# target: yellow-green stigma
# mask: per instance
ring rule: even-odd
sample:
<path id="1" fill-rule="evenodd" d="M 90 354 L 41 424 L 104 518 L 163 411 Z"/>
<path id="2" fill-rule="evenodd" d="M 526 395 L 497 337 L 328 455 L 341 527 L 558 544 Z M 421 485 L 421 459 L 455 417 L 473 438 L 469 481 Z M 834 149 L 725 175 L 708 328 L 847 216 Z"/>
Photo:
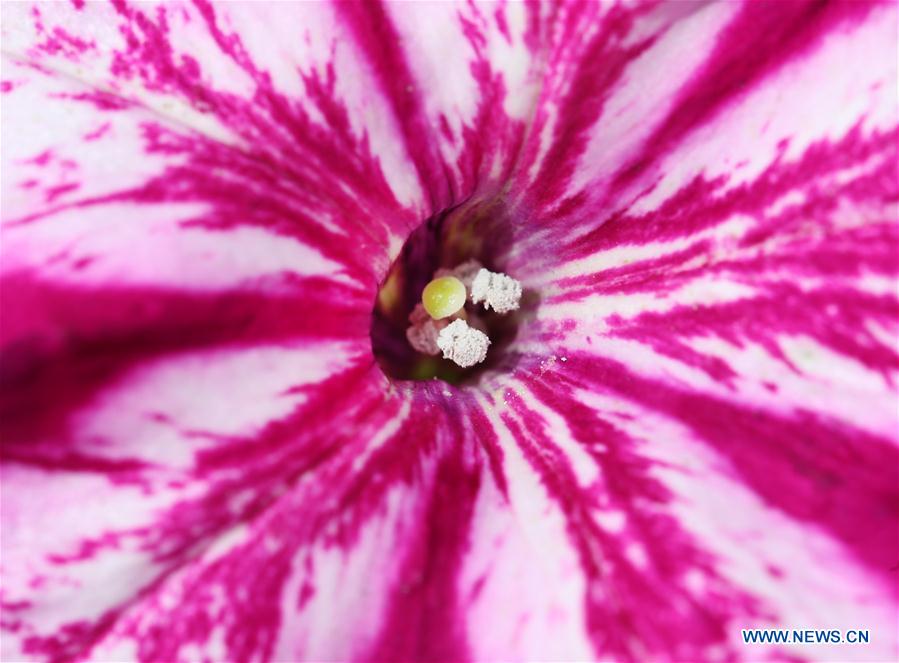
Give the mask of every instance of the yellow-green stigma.
<path id="1" fill-rule="evenodd" d="M 433 318 L 439 320 L 453 315 L 464 307 L 467 295 L 465 286 L 459 279 L 453 276 L 443 276 L 433 280 L 425 286 L 422 295 L 422 304 L 429 315 Z"/>

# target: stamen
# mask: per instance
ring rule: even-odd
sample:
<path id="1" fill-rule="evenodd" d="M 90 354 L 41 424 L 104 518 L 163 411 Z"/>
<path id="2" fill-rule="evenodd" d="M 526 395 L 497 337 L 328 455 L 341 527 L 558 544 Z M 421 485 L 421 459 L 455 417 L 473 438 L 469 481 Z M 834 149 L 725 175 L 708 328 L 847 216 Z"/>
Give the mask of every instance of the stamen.
<path id="1" fill-rule="evenodd" d="M 471 289 L 473 280 L 477 274 L 484 266 L 477 260 L 472 258 L 462 263 L 451 269 L 445 268 L 438 269 L 434 275 L 435 278 L 445 276 L 453 276 L 460 280 L 468 291 Z"/>
<path id="2" fill-rule="evenodd" d="M 471 298 L 474 303 L 484 302 L 485 309 L 493 308 L 498 314 L 504 314 L 519 309 L 522 292 L 522 287 L 520 282 L 504 274 L 492 272 L 482 268 L 475 277 L 471 286 Z"/>
<path id="3" fill-rule="evenodd" d="M 443 353 L 443 357 L 452 361 L 464 369 L 484 361 L 490 341 L 486 334 L 469 326 L 464 320 L 457 319 L 440 331 L 436 343 Z"/>
<path id="4" fill-rule="evenodd" d="M 453 276 L 442 276 L 433 280 L 425 286 L 422 296 L 422 304 L 429 315 L 436 320 L 452 316 L 465 306 L 466 294 L 466 288 L 460 280 Z"/>
<path id="5" fill-rule="evenodd" d="M 406 337 L 412 347 L 417 351 L 430 356 L 439 356 L 441 352 L 437 344 L 437 339 L 440 332 L 449 322 L 442 320 L 435 320 L 427 313 L 422 304 L 418 302 L 409 317 L 410 325 L 406 331 Z"/>

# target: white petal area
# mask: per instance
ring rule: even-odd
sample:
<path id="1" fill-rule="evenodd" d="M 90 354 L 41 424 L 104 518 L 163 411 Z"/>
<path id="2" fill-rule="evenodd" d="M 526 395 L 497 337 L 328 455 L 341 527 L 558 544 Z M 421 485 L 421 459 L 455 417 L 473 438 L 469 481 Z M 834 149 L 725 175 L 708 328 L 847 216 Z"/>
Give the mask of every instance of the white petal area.
<path id="1" fill-rule="evenodd" d="M 184 158 L 169 154 L 149 154 L 146 148 L 144 124 L 161 121 L 159 116 L 142 108 L 100 110 L 93 102 L 75 100 L 70 96 L 88 94 L 95 91 L 78 79 L 35 69 L 25 61 L 19 60 L 4 52 L 2 59 L 2 77 L 16 82 L 4 96 L 2 166 L 4 171 L 2 208 L 4 225 L 59 209 L 76 200 L 90 199 L 141 186 L 151 178 L 161 174 L 167 165 L 182 163 Z M 68 191 L 58 189 L 65 186 L 73 187 Z M 115 217 L 123 218 L 120 210 Z"/>
<path id="2" fill-rule="evenodd" d="M 333 344 L 303 344 L 295 347 L 268 347 L 261 345 L 245 349 L 222 349 L 187 353 L 144 364 L 107 389 L 94 401 L 92 409 L 77 419 L 78 436 L 84 439 L 115 440 L 109 451 L 116 456 L 139 458 L 171 468 L 189 469 L 195 453 L 205 448 L 213 448 L 220 439 L 255 436 L 271 422 L 285 418 L 309 398 L 298 388 L 315 384 L 350 365 L 350 347 Z"/>
<path id="3" fill-rule="evenodd" d="M 782 338 L 780 346 L 793 367 L 785 365 L 782 357 L 774 356 L 764 347 L 754 343 L 745 343 L 740 347 L 719 338 L 705 338 L 691 339 L 690 346 L 707 357 L 715 357 L 727 362 L 739 377 L 731 385 L 742 399 L 769 410 L 788 414 L 794 410 L 816 411 L 853 424 L 869 432 L 889 439 L 894 432 L 896 416 L 894 394 L 884 388 L 883 376 L 868 369 L 857 361 L 832 351 L 809 338 L 795 337 Z M 862 419 L 856 415 L 863 406 L 866 416 Z M 776 391 L 771 390 L 770 385 L 776 385 Z"/>
<path id="4" fill-rule="evenodd" d="M 137 211 L 133 206 L 112 204 L 102 207 L 63 212 L 50 218 L 4 231 L 4 271 L 40 270 L 42 276 L 54 281 L 96 286 L 112 283 L 207 291 L 220 291 L 246 283 L 287 274 L 328 276 L 339 280 L 340 265 L 301 243 L 257 228 L 240 228 L 224 231 L 206 230 L 188 225 L 206 209 L 203 205 L 159 205 Z M 134 243 L 134 235 L 141 235 L 145 241 Z"/>

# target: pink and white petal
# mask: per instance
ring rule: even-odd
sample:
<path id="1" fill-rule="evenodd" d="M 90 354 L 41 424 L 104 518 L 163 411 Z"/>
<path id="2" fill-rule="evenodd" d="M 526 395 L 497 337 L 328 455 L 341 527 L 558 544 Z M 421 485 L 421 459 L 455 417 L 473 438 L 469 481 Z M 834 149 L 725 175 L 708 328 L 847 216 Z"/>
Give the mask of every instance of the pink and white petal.
<path id="1" fill-rule="evenodd" d="M 61 529 L 33 571 L 46 585 L 90 587 L 96 605 L 71 608 L 78 590 L 22 598 L 31 575 L 4 602 L 21 653 L 49 658 L 445 658 L 646 658 L 782 658 L 782 653 L 740 650 L 738 628 L 763 624 L 845 627 L 844 616 L 886 633 L 896 609 L 886 565 L 895 561 L 896 482 L 883 467 L 896 467 L 894 399 L 896 304 L 886 285 L 896 273 L 891 216 L 895 137 L 869 124 L 812 124 L 777 161 L 782 130 L 746 149 L 746 180 L 697 179 L 722 155 L 687 120 L 713 123 L 716 132 L 752 128 L 775 108 L 763 92 L 777 76 L 843 44 L 822 93 L 855 89 L 858 35 L 865 43 L 886 10 L 862 11 L 852 20 L 818 21 L 758 76 L 759 88 L 723 87 L 740 101 L 698 115 L 650 103 L 640 107 L 646 130 L 610 147 L 627 172 L 608 173 L 599 158 L 606 95 L 618 84 L 639 99 L 625 75 L 671 38 L 740 20 L 737 5 L 550 8 L 559 74 L 544 87 L 549 108 L 569 80 L 591 84 L 586 60 L 617 63 L 586 107 L 575 93 L 551 123 L 544 106 L 522 163 L 539 163 L 534 220 L 549 233 L 583 227 L 564 251 L 535 257 L 536 234 L 512 260 L 548 297 L 518 345 L 527 355 L 508 391 L 471 400 L 424 385 L 416 398 L 388 391 L 364 350 L 371 278 L 397 248 L 389 243 L 425 213 L 501 173 L 518 146 L 515 114 L 528 100 L 503 101 L 512 119 L 498 129 L 477 100 L 494 73 L 446 77 L 451 85 L 418 98 L 414 82 L 439 70 L 447 48 L 467 63 L 471 53 L 533 48 L 545 19 L 516 4 L 464 10 L 463 39 L 423 40 L 412 56 L 374 55 L 371 34 L 411 36 L 414 12 L 289 6 L 321 34 L 351 34 L 345 45 L 304 41 L 304 89 L 299 99 L 289 69 L 267 62 L 268 27 L 228 37 L 259 4 L 170 10 L 141 10 L 47 9 L 42 47 L 27 53 L 74 93 L 111 88 L 151 119 L 126 120 L 121 132 L 140 171 L 118 174 L 97 152 L 82 165 L 104 189 L 83 200 L 65 177 L 80 164 L 78 140 L 58 148 L 63 158 L 8 217 L 21 256 L 12 277 L 22 314 L 4 341 L 35 337 L 15 377 L 31 375 L 46 357 L 61 359 L 46 377 L 56 389 L 5 393 L 4 411 L 44 413 L 5 421 L 19 456 L 4 483 L 4 518 L 121 496 L 129 517 L 94 508 L 76 530 Z M 65 234 L 75 218 L 96 208 L 104 229 L 125 212 L 147 236 L 156 223 L 178 238 L 187 222 L 204 234 L 160 275 L 116 260 L 123 243 Z M 238 228 L 289 246 L 274 272 L 221 276 L 238 251 L 224 248 L 209 269 L 194 267 L 212 228 L 237 241 Z M 70 444 L 78 468 L 35 506 L 27 490 L 68 457 L 46 440 Z M 247 418 L 220 414 L 246 373 L 271 370 L 276 374 L 246 384 Z M 71 241 L 109 258 L 92 282 L 89 262 L 53 259 Z M 688 110 L 708 57 L 679 59 Z M 104 11 L 95 22 L 114 44 L 95 57 L 80 12 Z M 307 248 L 323 261 L 311 274 L 283 274 Z M 871 647 L 836 654 L 895 657 L 897 645 L 886 636 Z M 351 115 L 373 123 L 320 135 L 313 129 Z M 336 84 L 363 91 L 367 80 L 381 91 L 370 110 Z M 796 594 L 831 598 L 841 611 L 826 615 Z M 276 314 L 310 302 L 322 312 L 315 320 Z M 326 182 L 318 174 L 336 155 L 355 157 Z M 707 488 L 711 483 L 747 515 L 733 518 Z M 23 139 L 22 159 L 51 162 L 44 149 Z M 354 232 L 363 237 L 352 253 L 330 253 Z M 420 127 L 448 126 L 436 141 L 421 143 Z M 671 161 L 639 158 L 645 145 L 670 153 Z M 99 126 L 78 130 L 96 142 L 113 129 Z M 20 552 L 40 547 L 23 526 Z M 147 251 L 148 264 L 166 253 L 164 240 Z M 92 93 L 77 102 L 119 106 Z M 336 605 L 347 628 L 331 633 Z M 4 85 L 8 100 L 31 83 Z M 100 62 L 94 77 L 71 68 Z M 342 351 L 320 352 L 324 342 L 343 342 Z M 503 86 L 490 83 L 491 112 Z M 360 577 L 373 589 L 356 601 Z M 120 591 L 102 594 L 111 573 Z M 162 112 L 171 98 L 185 114 Z M 109 357 L 81 350 L 121 348 Z M 31 194 L 53 198 L 30 209 Z"/>
<path id="2" fill-rule="evenodd" d="M 367 194 L 370 203 L 390 207 L 397 200 L 418 213 L 405 218 L 372 219 L 402 231 L 434 212 L 464 200 L 477 189 L 497 185 L 518 152 L 526 120 L 538 88 L 533 65 L 539 64 L 532 33 L 539 31 L 527 7 L 516 5 L 453 6 L 435 3 L 413 8 L 398 5 L 330 3 L 128 4 L 71 6 L 19 4 L 6 13 L 5 50 L 34 64 L 78 78 L 101 91 L 114 93 L 216 138 L 276 157 L 298 160 L 289 167 L 301 173 L 313 165 L 357 194 Z M 327 179 L 318 184 L 336 194 L 342 190 Z"/>
<path id="3" fill-rule="evenodd" d="M 701 5 L 659 30 L 650 12 L 618 13 L 607 35 L 600 20 L 572 67 L 590 71 L 597 50 L 619 49 L 641 34 L 653 35 L 612 81 L 584 79 L 577 96 L 547 89 L 545 133 L 571 138 L 550 148 L 520 181 L 529 222 L 540 228 L 513 251 L 509 269 L 544 297 L 535 318 L 515 340 L 523 358 L 500 415 L 510 431 L 502 444 L 526 455 L 570 527 L 565 544 L 578 549 L 586 580 L 582 618 L 597 656 L 610 658 L 719 659 L 806 656 L 829 660 L 897 657 L 895 572 L 899 452 L 896 385 L 899 378 L 897 260 L 895 4 L 838 3 L 820 12 L 799 2 Z M 742 646 L 739 629 L 760 626 L 850 628 L 862 622 L 884 637 L 873 647 L 828 646 L 770 651 Z M 759 41 L 765 25 L 791 36 L 774 47 Z M 697 50 L 677 49 L 695 31 Z M 655 86 L 649 71 L 666 72 Z"/>
<path id="4" fill-rule="evenodd" d="M 39 6 L 39 15 L 5 11 L 5 80 L 4 172 L 24 175 L 4 178 L 4 362 L 4 494 L 4 519 L 23 539 L 3 538 L 10 570 L 22 582 L 3 591 L 16 639 L 4 640 L 17 656 L 82 657 L 136 600 L 233 527 L 249 518 L 333 452 L 347 434 L 366 443 L 369 429 L 350 420 L 355 406 L 360 420 L 384 423 L 387 411 L 372 414 L 383 386 L 368 347 L 368 320 L 377 275 L 397 246 L 395 241 L 428 207 L 410 174 L 440 152 L 434 145 L 415 146 L 421 153 L 392 153 L 405 112 L 423 122 L 419 105 L 400 104 L 385 124 L 383 112 L 357 113 L 361 97 L 337 103 L 336 79 L 355 94 L 369 72 L 327 71 L 328 59 L 293 62 L 307 76 L 296 99 L 277 91 L 243 46 L 219 33 L 209 9 L 100 7 L 92 3 L 83 7 Z M 348 68 L 357 67 L 368 31 L 390 24 L 385 15 L 343 18 L 358 36 L 340 44 Z M 482 165 L 470 154 L 458 169 L 460 195 L 468 195 Z M 46 521 L 48 511 L 74 524 L 39 539 L 27 523 Z M 222 22 L 262 27 L 247 38 L 261 52 L 267 45 L 266 20 L 222 17 Z M 365 403 L 344 404 L 359 380 L 377 379 L 378 388 Z M 335 34 L 333 9 L 295 5 L 290 11 L 329 12 L 316 34 Z M 330 424 L 337 415 L 350 419 L 335 438 L 312 424 L 316 416 Z M 344 355 L 351 355 L 351 377 L 330 390 L 322 375 L 339 376 Z M 450 129 L 461 127 L 477 106 L 471 97 L 463 111 L 448 110 Z M 496 138 L 492 128 L 482 136 L 459 133 L 476 151 Z M 373 123 L 339 130 L 350 115 Z M 29 498 L 35 484 L 45 485 L 46 502 Z M 329 56 L 336 43 L 308 49 Z M 269 23 L 284 18 L 269 4 Z M 234 408 L 244 415 L 232 421 L 225 411 Z M 261 384 L 247 376 L 269 372 Z M 229 55 L 239 61 L 216 70 Z"/>
<path id="5" fill-rule="evenodd" d="M 3 598 L 5 622 L 4 658 L 78 659 L 135 599 L 277 498 L 308 467 L 327 451 L 292 423 L 326 409 L 314 395 L 329 377 L 353 366 L 352 346 L 302 343 L 298 345 L 256 343 L 252 346 L 165 353 L 118 372 L 95 391 L 89 379 L 104 371 L 106 356 L 80 362 L 67 392 L 63 376 L 52 382 L 56 403 L 46 404 L 48 385 L 19 408 L 5 410 L 3 429 Z"/>
<path id="6" fill-rule="evenodd" d="M 582 274 L 591 265 L 573 260 L 588 257 L 606 246 L 590 240 L 609 219 L 620 217 L 643 240 L 649 228 L 629 219 L 663 209 L 666 202 L 689 204 L 688 197 L 719 195 L 755 180 L 778 176 L 770 167 L 785 160 L 798 160 L 810 149 L 826 149 L 825 143 L 841 145 L 858 132 L 856 144 L 891 132 L 895 127 L 896 64 L 891 57 L 896 38 L 894 3 L 840 2 L 824 6 L 798 1 L 783 3 L 681 3 L 690 10 L 667 18 L 667 4 L 638 3 L 631 9 L 615 6 L 599 18 L 580 8 L 571 8 L 568 24 L 594 26 L 579 31 L 559 69 L 560 84 L 548 83 L 525 152 L 535 156 L 522 162 L 529 170 L 520 172 L 517 184 L 529 222 L 544 231 L 524 240 L 515 267 L 524 274 L 560 268 Z M 655 239 L 672 239 L 711 224 L 706 218 L 670 224 Z M 571 249 L 559 255 L 534 249 L 549 236 Z M 602 77 L 595 76 L 597 52 L 616 55 Z M 874 155 L 854 154 L 848 162 Z M 823 81 L 820 71 L 831 72 Z"/>
<path id="7" fill-rule="evenodd" d="M 331 381 L 326 390 L 347 388 L 355 379 L 353 403 L 341 412 L 347 425 L 334 429 L 328 416 L 307 420 L 303 435 L 325 437 L 333 452 L 317 458 L 315 473 L 305 474 L 253 520 L 236 528 L 131 601 L 86 652 L 92 658 L 130 658 L 142 660 L 225 659 L 229 660 L 418 659 L 430 653 L 459 655 L 464 644 L 450 626 L 457 609 L 454 584 L 457 562 L 467 539 L 470 508 L 480 480 L 474 446 L 463 449 L 464 437 L 449 426 L 442 409 L 435 413 L 399 394 L 385 397 L 382 383 L 347 377 Z M 415 619 L 424 620 L 418 628 L 399 628 Z"/>
<path id="8" fill-rule="evenodd" d="M 233 439 L 252 438 L 303 405 L 303 391 L 368 349 L 368 310 L 373 292 L 335 280 L 338 265 L 294 238 L 251 227 L 217 232 L 194 222 L 216 212 L 216 202 L 196 192 L 181 203 L 148 185 L 184 162 L 177 150 L 148 153 L 140 132 L 148 126 L 184 137 L 138 108 L 111 112 L 100 132 L 82 103 L 63 100 L 56 92 L 84 90 L 80 83 L 15 66 L 32 77 L 7 92 L 6 114 L 22 112 L 17 126 L 26 128 L 21 138 L 4 121 L 4 174 L 28 169 L 16 156 L 32 154 L 33 141 L 47 140 L 34 157 L 49 178 L 48 189 L 3 197 L 2 427 L 3 450 L 4 658 L 76 658 L 108 627 L 127 603 L 230 527 L 263 506 L 290 476 L 260 468 L 243 467 L 244 483 L 233 480 L 234 464 L 209 469 L 204 458 Z M 54 177 L 79 170 L 90 179 L 73 203 L 53 198 Z M 28 108 L 36 120 L 71 129 L 71 134 L 33 131 Z M 203 149 L 217 147 L 197 136 Z"/>
<path id="9" fill-rule="evenodd" d="M 470 550 L 460 577 L 468 615 L 468 645 L 473 658 L 580 660 L 587 658 L 626 660 L 782 660 L 787 656 L 820 660 L 888 660 L 896 656 L 896 597 L 890 569 L 894 559 L 896 477 L 883 468 L 896 467 L 894 441 L 808 414 L 783 415 L 723 398 L 677 380 L 662 367 L 650 378 L 622 364 L 575 351 L 562 360 L 521 371 L 499 401 L 481 403 L 490 414 L 484 447 L 498 449 L 480 490 Z M 749 647 L 742 642 L 740 629 L 765 626 L 792 628 L 868 628 L 879 637 L 871 646 Z"/>
<path id="10" fill-rule="evenodd" d="M 4 273 L 41 271 L 41 277 L 97 285 L 107 282 L 155 284 L 194 290 L 227 289 L 249 281 L 313 275 L 332 276 L 352 268 L 350 255 L 327 248 L 335 233 L 325 227 L 330 206 L 320 205 L 321 223 L 310 216 L 315 201 L 298 194 L 291 179 L 243 150 L 185 130 L 181 125 L 137 105 L 100 112 L 90 104 L 61 95 L 87 95 L 91 89 L 67 77 L 34 71 L 5 59 L 11 69 L 29 76 L 6 95 L 3 161 L 3 195 Z M 50 132 L 46 127 L 65 127 Z"/>

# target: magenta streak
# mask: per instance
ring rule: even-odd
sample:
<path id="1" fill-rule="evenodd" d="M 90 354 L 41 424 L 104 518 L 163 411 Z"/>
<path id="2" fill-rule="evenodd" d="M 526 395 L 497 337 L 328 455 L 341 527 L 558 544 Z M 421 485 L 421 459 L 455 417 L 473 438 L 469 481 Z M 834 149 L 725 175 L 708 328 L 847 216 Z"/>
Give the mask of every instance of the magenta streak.
<path id="1" fill-rule="evenodd" d="M 33 157 L 22 161 L 26 164 L 33 164 L 40 167 L 43 167 L 47 165 L 57 157 L 53 152 L 54 151 L 48 149 Z"/>
<path id="2" fill-rule="evenodd" d="M 104 122 L 95 129 L 83 135 L 83 139 L 86 141 L 94 141 L 99 139 L 105 135 L 109 132 L 112 126 L 110 122 Z"/>
<path id="3" fill-rule="evenodd" d="M 218 435 L 219 445 L 197 453 L 195 461 L 197 471 L 202 474 L 238 467 L 296 467 L 299 474 L 304 474 L 337 452 L 345 452 L 344 445 L 355 448 L 362 442 L 342 428 L 334 429 L 333 420 L 338 417 L 373 430 L 388 423 L 398 412 L 399 403 L 387 398 L 373 386 L 378 376 L 377 369 L 362 356 L 346 370 L 333 374 L 322 382 L 302 386 L 289 392 L 308 394 L 309 400 L 286 417 L 267 424 L 258 434 L 245 438 L 225 439 Z"/>
<path id="4" fill-rule="evenodd" d="M 487 457 L 492 476 L 497 487 L 503 496 L 508 500 L 508 484 L 503 467 L 504 454 L 500 445 L 499 438 L 492 424 L 479 406 L 472 404 L 467 411 L 470 419 L 470 426 Z"/>
<path id="5" fill-rule="evenodd" d="M 821 243 L 811 243 L 799 234 L 794 241 L 781 238 L 776 251 L 772 251 L 769 244 L 767 252 L 748 252 L 745 258 L 722 259 L 688 268 L 681 266 L 690 260 L 707 254 L 709 242 L 703 241 L 693 244 L 690 248 L 653 259 L 639 261 L 623 267 L 616 267 L 559 281 L 560 286 L 569 288 L 549 301 L 577 301 L 593 294 L 613 295 L 645 292 L 664 293 L 671 292 L 697 279 L 716 274 L 757 286 L 776 285 L 784 280 L 802 276 L 836 279 L 840 277 L 860 277 L 867 274 L 892 275 L 899 273 L 899 256 L 894 249 L 899 243 L 899 229 L 892 220 L 882 223 L 873 219 L 867 225 L 848 229 L 822 239 Z M 768 230 L 749 233 L 744 243 L 758 241 L 759 235 Z"/>
<path id="6" fill-rule="evenodd" d="M 464 197 L 484 186 L 488 179 L 488 170 L 495 155 L 501 154 L 503 166 L 491 191 L 480 191 L 481 196 L 495 195 L 500 187 L 510 179 L 524 141 L 525 131 L 525 121 L 512 121 L 501 109 L 507 92 L 503 76 L 493 71 L 486 49 L 486 40 L 479 26 L 462 16 L 461 11 L 457 19 L 462 27 L 465 36 L 475 53 L 475 59 L 468 68 L 479 89 L 479 99 L 477 112 L 471 125 L 462 127 L 463 148 L 457 160 L 457 167 L 463 178 L 457 185 Z M 443 115 L 444 131 L 450 131 Z"/>
<path id="7" fill-rule="evenodd" d="M 85 52 L 97 50 L 97 45 L 93 40 L 87 41 L 73 35 L 63 28 L 58 26 L 53 28 L 52 32 L 48 32 L 43 24 L 40 12 L 35 6 L 32 13 L 35 30 L 40 35 L 42 40 L 34 45 L 34 51 L 40 51 L 52 56 L 59 56 L 76 63 Z"/>
<path id="8" fill-rule="evenodd" d="M 99 111 L 113 111 L 126 110 L 135 106 L 131 101 L 110 92 L 99 90 L 92 90 L 88 92 L 74 93 L 64 93 L 52 94 L 50 98 L 57 98 L 83 102 L 91 104 Z"/>
<path id="9" fill-rule="evenodd" d="M 505 14 L 506 6 L 505 0 L 500 0 L 497 9 L 493 12 L 493 17 L 501 34 L 508 44 L 512 44 L 512 40 Z"/>
<path id="10" fill-rule="evenodd" d="M 0 627 L 4 632 L 15 633 L 21 632 L 26 625 L 26 621 L 16 616 L 16 613 L 26 611 L 31 608 L 33 604 L 29 601 L 11 601 L 0 598 L 0 614 L 3 618 L 0 618 Z"/>
<path id="11" fill-rule="evenodd" d="M 338 2 L 335 6 L 350 29 L 359 47 L 372 69 L 379 86 L 391 108 L 405 142 L 407 154 L 414 165 L 422 187 L 431 205 L 430 213 L 449 207 L 455 202 L 449 190 L 445 175 L 445 168 L 437 148 L 430 139 L 430 123 L 423 108 L 418 83 L 413 76 L 405 55 L 399 45 L 403 42 L 381 2 L 363 3 Z"/>
<path id="12" fill-rule="evenodd" d="M 60 627 L 54 634 L 45 637 L 33 636 L 26 637 L 23 642 L 25 653 L 43 655 L 45 660 L 55 663 L 65 663 L 75 660 L 83 653 L 82 642 L 94 642 L 113 626 L 118 615 L 116 611 L 105 612 L 98 620 L 92 622 L 85 620 L 67 623 Z"/>
<path id="13" fill-rule="evenodd" d="M 188 564 L 184 591 L 177 606 L 171 608 L 156 594 L 148 594 L 145 603 L 155 614 L 160 623 L 178 624 L 177 628 L 160 628 L 129 620 L 125 632 L 137 641 L 137 660 L 148 663 L 184 660 L 185 654 L 180 648 L 196 644 L 201 646 L 208 642 L 214 632 L 223 632 L 225 659 L 234 661 L 271 660 L 281 624 L 281 610 L 278 598 L 290 574 L 289 556 L 283 548 L 274 553 L 268 551 L 251 538 L 247 543 L 237 546 L 226 555 L 210 562 Z M 215 598 L 215 590 L 228 597 L 225 604 Z"/>
<path id="14" fill-rule="evenodd" d="M 658 293 L 663 293 L 673 291 L 698 272 L 712 267 L 705 265 L 701 268 L 690 270 L 679 269 L 683 264 L 709 253 L 711 243 L 707 240 L 696 242 L 685 249 L 644 260 L 637 261 L 621 267 L 611 267 L 597 272 L 568 277 L 555 282 L 562 291 L 548 301 L 555 302 L 578 301 L 593 294 L 629 294 L 648 291 Z"/>
<path id="15" fill-rule="evenodd" d="M 34 444 L 22 445 L 12 442 L 1 445 L 0 456 L 4 463 L 18 464 L 40 469 L 50 473 L 90 473 L 105 476 L 112 484 L 121 485 L 132 484 L 147 485 L 141 474 L 151 468 L 151 464 L 133 458 L 115 459 L 104 458 L 100 456 L 59 448 L 59 444 L 38 447 Z M 3 429 L 2 437 L 7 437 L 7 431 Z"/>
<path id="16" fill-rule="evenodd" d="M 899 512 L 899 453 L 894 442 L 800 409 L 791 416 L 779 415 L 745 404 L 731 403 L 711 395 L 680 389 L 662 381 L 641 377 L 614 360 L 578 355 L 568 361 L 564 372 L 587 388 L 614 393 L 681 422 L 731 463 L 732 471 L 769 505 L 800 521 L 820 527 L 846 546 L 854 556 L 883 578 L 895 591 L 897 587 L 889 578 L 899 550 L 895 534 Z"/>
<path id="17" fill-rule="evenodd" d="M 844 0 L 837 2 L 823 2 L 819 0 L 792 0 L 788 2 L 744 2 L 738 14 L 718 38 L 716 47 L 707 57 L 705 66 L 682 89 L 667 116 L 644 144 L 642 151 L 620 169 L 614 186 L 620 187 L 631 183 L 696 128 L 711 120 L 727 105 L 735 103 L 753 87 L 791 60 L 807 55 L 829 34 L 863 20 L 877 3 L 864 0 Z"/>
<path id="18" fill-rule="evenodd" d="M 59 198 L 78 190 L 81 186 L 81 184 L 77 182 L 70 182 L 68 183 L 60 184 L 46 189 L 45 194 L 45 202 L 52 204 Z"/>
<path id="19" fill-rule="evenodd" d="M 340 525 L 336 532 L 330 537 L 332 541 L 346 548 L 354 544 L 361 526 L 381 508 L 386 491 L 395 484 L 421 479 L 417 466 L 422 462 L 423 456 L 432 452 L 438 429 L 433 410 L 428 409 L 423 412 L 413 411 L 397 431 L 380 448 L 373 452 L 361 469 L 354 472 L 346 481 L 335 504 L 325 515 L 322 524 L 332 519 L 337 521 Z"/>

